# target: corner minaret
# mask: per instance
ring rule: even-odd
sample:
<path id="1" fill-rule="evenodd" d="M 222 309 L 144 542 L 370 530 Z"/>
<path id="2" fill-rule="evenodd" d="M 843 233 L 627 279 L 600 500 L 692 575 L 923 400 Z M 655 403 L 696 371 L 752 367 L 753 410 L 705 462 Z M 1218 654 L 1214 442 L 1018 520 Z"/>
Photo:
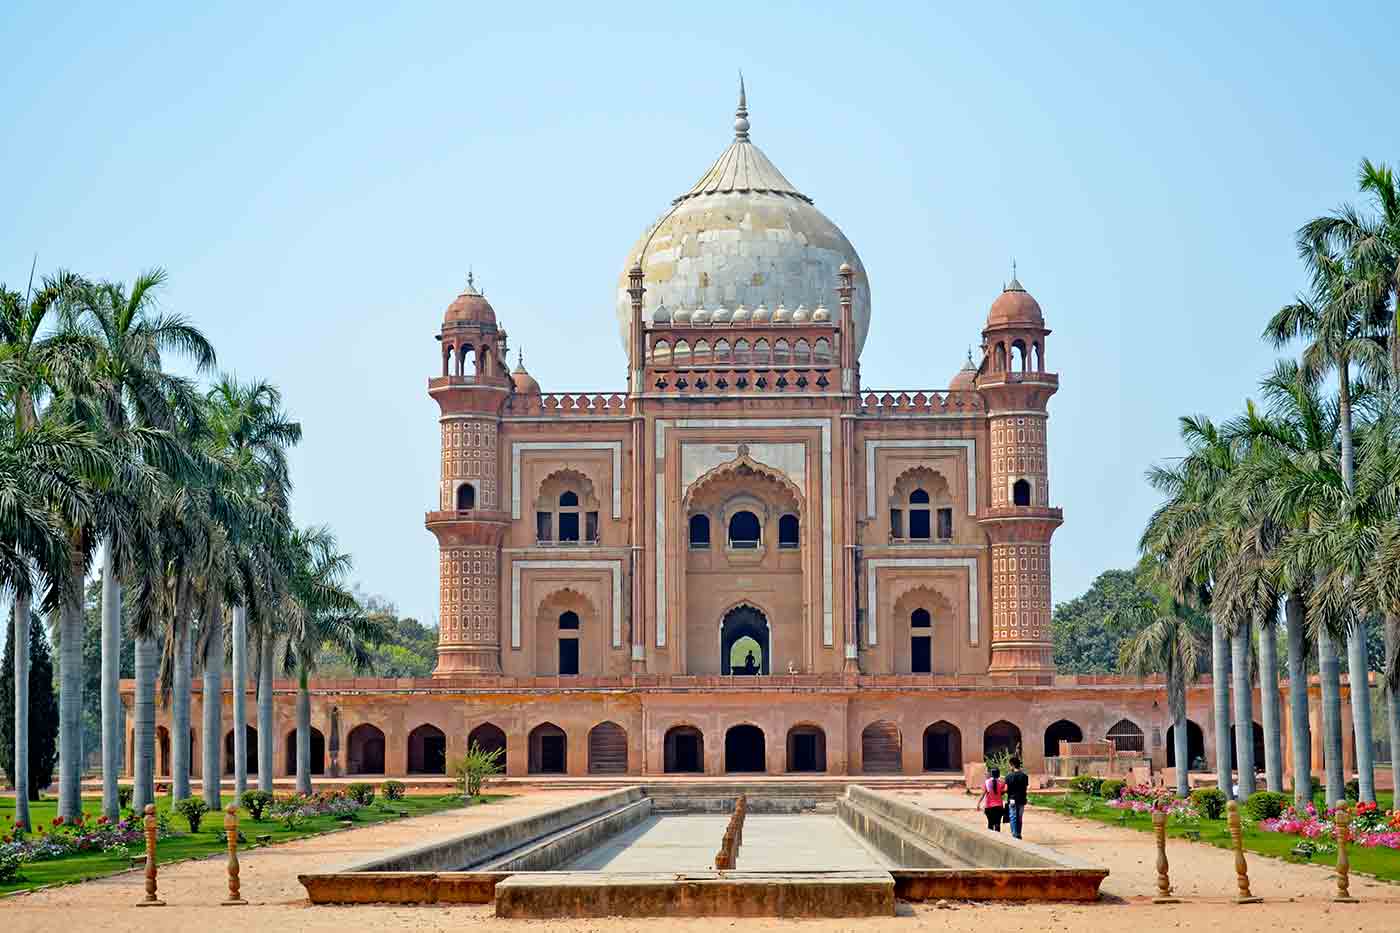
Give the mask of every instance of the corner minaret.
<path id="1" fill-rule="evenodd" d="M 502 508 L 498 470 L 498 443 L 501 409 L 515 385 L 507 365 L 507 334 L 498 327 L 494 311 L 469 275 L 466 289 L 448 306 L 440 333 L 441 375 L 429 379 L 429 393 L 441 409 L 441 472 L 438 508 L 427 513 L 426 526 L 437 538 L 440 551 L 440 609 L 438 662 L 434 676 L 500 673 L 499 548 L 510 514 Z"/>
<path id="2" fill-rule="evenodd" d="M 1050 538 L 1063 519 L 1061 510 L 1050 506 L 1046 445 L 1047 401 L 1058 390 L 1058 376 L 1045 371 L 1046 328 L 1040 306 L 1014 276 L 991 307 L 983 334 L 984 358 L 975 383 L 986 401 L 989 421 L 991 502 L 979 513 L 979 522 L 990 538 L 992 569 L 992 636 L 989 672 L 995 675 L 1023 675 L 1048 682 L 1054 673 L 1050 592 Z"/>

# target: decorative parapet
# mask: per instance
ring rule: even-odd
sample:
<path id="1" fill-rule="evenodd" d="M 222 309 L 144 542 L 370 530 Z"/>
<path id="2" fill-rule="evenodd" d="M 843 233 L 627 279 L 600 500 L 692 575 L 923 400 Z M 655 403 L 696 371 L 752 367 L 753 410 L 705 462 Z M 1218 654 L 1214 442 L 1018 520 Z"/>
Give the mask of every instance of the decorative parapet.
<path id="1" fill-rule="evenodd" d="M 981 413 L 986 410 L 983 400 L 978 392 L 956 390 L 890 390 L 861 393 L 861 414 L 868 416 L 966 414 Z"/>
<path id="2" fill-rule="evenodd" d="M 781 368 L 772 366 L 749 368 L 720 367 L 710 368 L 661 369 L 648 371 L 648 392 L 679 396 L 710 395 L 730 395 L 754 392 L 823 395 L 840 388 L 834 366 Z"/>
<path id="3" fill-rule="evenodd" d="M 628 395 L 624 393 L 548 393 L 539 395 L 512 395 L 507 402 L 503 413 L 509 416 L 605 416 L 626 417 L 628 413 Z"/>

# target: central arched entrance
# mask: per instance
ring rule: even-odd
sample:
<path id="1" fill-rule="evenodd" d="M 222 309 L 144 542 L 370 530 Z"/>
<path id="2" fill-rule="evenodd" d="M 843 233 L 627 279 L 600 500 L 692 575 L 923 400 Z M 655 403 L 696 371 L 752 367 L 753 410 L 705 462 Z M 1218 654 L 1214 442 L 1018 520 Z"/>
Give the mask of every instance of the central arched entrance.
<path id="1" fill-rule="evenodd" d="M 663 742 L 663 768 L 665 773 L 704 773 L 704 741 L 702 732 L 698 728 L 688 725 L 673 726 L 666 732 Z"/>
<path id="2" fill-rule="evenodd" d="M 727 612 L 721 626 L 721 670 L 722 674 L 749 675 L 770 674 L 770 648 L 768 619 L 759 609 L 748 605 L 741 605 Z"/>
<path id="3" fill-rule="evenodd" d="M 760 773 L 766 771 L 765 736 L 761 729 L 755 726 L 746 724 L 732 727 L 725 735 L 725 769 L 727 773 Z"/>

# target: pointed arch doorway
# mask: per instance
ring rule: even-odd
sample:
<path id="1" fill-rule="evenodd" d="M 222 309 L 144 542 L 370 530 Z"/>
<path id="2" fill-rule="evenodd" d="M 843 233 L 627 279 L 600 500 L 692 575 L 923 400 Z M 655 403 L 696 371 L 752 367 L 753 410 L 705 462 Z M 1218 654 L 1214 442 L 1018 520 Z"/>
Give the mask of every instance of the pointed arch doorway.
<path id="1" fill-rule="evenodd" d="M 720 636 L 721 662 L 721 673 L 727 675 L 768 675 L 770 671 L 770 640 L 768 620 L 763 612 L 750 605 L 741 605 L 727 612 L 722 622 Z"/>

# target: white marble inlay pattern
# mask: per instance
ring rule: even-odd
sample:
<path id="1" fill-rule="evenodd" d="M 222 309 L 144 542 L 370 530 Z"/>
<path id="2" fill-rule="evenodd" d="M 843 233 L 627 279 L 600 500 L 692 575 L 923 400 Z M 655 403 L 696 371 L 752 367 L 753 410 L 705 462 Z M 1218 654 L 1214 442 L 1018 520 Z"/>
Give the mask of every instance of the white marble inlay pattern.
<path id="1" fill-rule="evenodd" d="M 523 569 L 610 569 L 612 576 L 612 648 L 622 647 L 622 560 L 588 560 L 582 561 L 560 560 L 512 560 L 511 589 L 511 649 L 521 648 L 521 573 Z"/>
<path id="2" fill-rule="evenodd" d="M 959 567 L 968 570 L 968 598 L 969 616 L 968 620 L 969 644 L 978 645 L 978 581 L 977 558 L 878 558 L 866 561 L 868 577 L 867 582 L 868 608 L 868 645 L 877 646 L 877 621 L 878 617 L 877 594 L 877 570 L 888 567 L 946 568 Z"/>
<path id="3" fill-rule="evenodd" d="M 681 447 L 681 497 L 685 496 L 691 487 L 700 477 L 720 465 L 734 461 L 738 456 L 739 442 L 718 444 L 682 442 Z M 801 490 L 805 489 L 806 469 L 806 445 L 802 443 L 749 443 L 748 448 L 750 458 L 786 476 Z"/>
<path id="4" fill-rule="evenodd" d="M 967 515 L 975 516 L 977 509 L 976 458 L 976 439 L 910 439 L 906 440 L 866 440 L 866 460 L 867 518 L 874 518 L 876 514 L 877 493 L 876 482 L 876 450 L 884 448 L 914 449 L 935 448 L 959 448 L 967 450 Z"/>
<path id="5" fill-rule="evenodd" d="M 657 540 L 656 561 L 657 647 L 664 647 L 666 642 L 666 593 L 665 538 L 667 501 L 664 485 L 665 432 L 669 428 L 821 428 L 822 507 L 825 560 L 823 568 L 823 646 L 833 645 L 833 599 L 835 555 L 833 550 L 832 505 L 832 463 L 831 420 L 822 418 L 805 419 L 659 419 L 655 421 L 656 519 Z"/>
<path id="6" fill-rule="evenodd" d="M 512 443 L 511 466 L 512 488 L 512 519 L 521 520 L 521 477 L 520 455 L 522 451 L 532 450 L 547 451 L 587 450 L 609 450 L 612 455 L 612 519 L 621 519 L 622 441 L 574 442 L 565 441 L 549 442 L 529 442 L 517 441 Z"/>

